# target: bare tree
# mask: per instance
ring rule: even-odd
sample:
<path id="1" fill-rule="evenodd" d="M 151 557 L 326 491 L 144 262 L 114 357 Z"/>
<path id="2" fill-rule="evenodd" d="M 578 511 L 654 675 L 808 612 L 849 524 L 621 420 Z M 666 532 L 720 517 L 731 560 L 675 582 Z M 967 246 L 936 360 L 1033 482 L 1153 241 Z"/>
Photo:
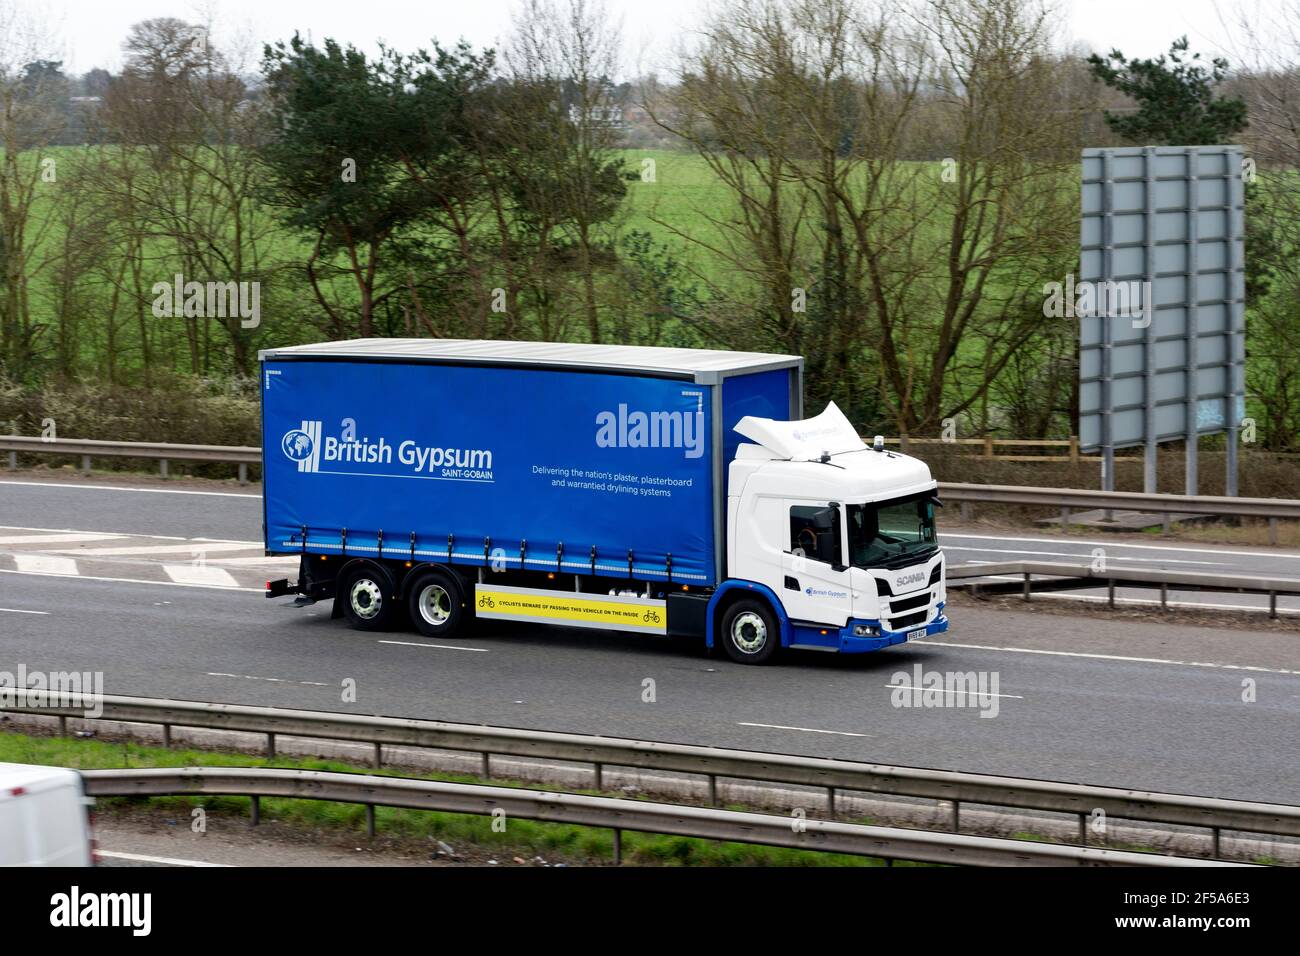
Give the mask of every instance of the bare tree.
<path id="1" fill-rule="evenodd" d="M 0 360 L 10 377 L 20 381 L 28 376 L 40 345 L 41 326 L 33 316 L 31 286 L 37 266 L 36 253 L 53 221 L 47 204 L 43 212 L 39 200 L 43 190 L 57 187 L 57 160 L 40 152 L 58 139 L 64 124 L 63 101 L 67 94 L 59 67 L 42 55 L 46 45 L 37 28 L 15 4 L 0 0 Z"/>
<path id="2" fill-rule="evenodd" d="M 699 50 L 688 58 L 674 105 L 655 118 L 694 148 L 733 195 L 728 215 L 712 217 L 713 236 L 681 235 L 721 256 L 758 290 L 756 333 L 808 358 L 810 399 L 836 398 L 870 421 L 887 421 L 904 433 L 937 429 L 942 419 L 967 412 L 983 399 L 1016 350 L 1042 325 L 1041 283 L 1066 271 L 1078 232 L 1068 161 L 1078 117 L 1058 107 L 1047 14 L 1024 0 L 936 0 L 916 6 L 888 2 L 870 12 L 854 0 L 734 0 L 708 22 Z M 735 342 L 744 330 L 717 328 L 720 338 Z M 736 287 L 715 290 L 734 298 Z"/>
<path id="3" fill-rule="evenodd" d="M 520 165 L 508 171 L 516 183 L 516 211 L 536 218 L 541 248 L 537 266 L 550 272 L 556 268 L 552 239 L 562 239 L 573 254 L 573 263 L 581 286 L 580 299 L 588 339 L 598 343 L 602 338 L 597 274 L 611 261 L 611 234 L 605 227 L 612 220 L 625 191 L 621 178 L 622 161 L 615 149 L 623 112 L 614 95 L 614 80 L 619 67 L 620 34 L 600 0 L 523 0 L 515 20 L 515 31 L 502 56 L 510 96 L 521 106 L 532 107 L 531 116 L 512 112 L 497 116 L 514 142 L 512 160 Z M 551 289 L 542 288 L 542 328 L 552 325 Z"/>

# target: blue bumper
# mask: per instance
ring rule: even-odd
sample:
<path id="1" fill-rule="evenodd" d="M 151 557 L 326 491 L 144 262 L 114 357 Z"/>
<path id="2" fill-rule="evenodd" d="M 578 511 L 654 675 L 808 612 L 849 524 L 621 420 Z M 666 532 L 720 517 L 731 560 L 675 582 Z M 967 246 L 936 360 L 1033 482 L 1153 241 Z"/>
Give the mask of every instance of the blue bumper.
<path id="1" fill-rule="evenodd" d="M 878 620 L 854 620 L 839 629 L 806 627 L 792 624 L 793 636 L 792 644 L 833 648 L 842 653 L 865 653 L 904 643 L 908 640 L 908 636 L 920 627 L 899 631 L 891 631 L 884 628 Z M 950 626 L 941 603 L 935 619 L 925 625 L 926 637 L 946 632 Z M 874 627 L 879 631 L 876 636 L 854 636 L 854 627 L 863 625 Z"/>

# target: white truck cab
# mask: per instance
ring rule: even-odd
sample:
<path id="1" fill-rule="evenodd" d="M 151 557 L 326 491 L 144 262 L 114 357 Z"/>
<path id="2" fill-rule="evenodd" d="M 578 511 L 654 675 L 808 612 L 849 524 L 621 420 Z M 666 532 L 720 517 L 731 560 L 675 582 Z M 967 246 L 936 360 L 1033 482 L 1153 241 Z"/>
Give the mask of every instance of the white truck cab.
<path id="1" fill-rule="evenodd" d="M 744 417 L 735 429 L 753 444 L 742 444 L 729 467 L 728 534 L 728 577 L 757 585 L 784 615 L 780 645 L 843 652 L 869 651 L 947 630 L 943 556 L 938 546 L 934 520 L 938 486 L 924 462 L 884 448 L 880 439 L 868 447 L 833 402 L 816 418 L 792 422 Z M 745 645 L 745 626 L 754 645 L 754 629 L 768 623 L 753 617 L 746 622 L 732 615 L 721 623 L 730 649 Z"/>

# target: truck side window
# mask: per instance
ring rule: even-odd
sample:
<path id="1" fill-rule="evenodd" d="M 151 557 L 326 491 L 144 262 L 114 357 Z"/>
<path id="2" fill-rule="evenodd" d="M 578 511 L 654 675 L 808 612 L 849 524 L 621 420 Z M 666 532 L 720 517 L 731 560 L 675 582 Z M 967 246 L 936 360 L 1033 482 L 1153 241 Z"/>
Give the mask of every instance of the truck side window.
<path id="1" fill-rule="evenodd" d="M 791 506 L 790 511 L 790 551 L 794 554 L 801 554 L 808 558 L 834 565 L 842 565 L 838 508 L 824 506 Z"/>

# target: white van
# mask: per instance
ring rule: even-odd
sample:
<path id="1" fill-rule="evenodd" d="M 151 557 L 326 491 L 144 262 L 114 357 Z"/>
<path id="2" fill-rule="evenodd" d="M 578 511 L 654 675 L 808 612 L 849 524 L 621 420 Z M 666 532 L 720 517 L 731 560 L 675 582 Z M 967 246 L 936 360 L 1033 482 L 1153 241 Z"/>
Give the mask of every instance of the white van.
<path id="1" fill-rule="evenodd" d="M 6 763 L 0 763 L 0 867 L 21 866 L 89 866 L 93 864 L 93 842 L 88 809 L 81 776 L 75 771 L 63 768 Z"/>

